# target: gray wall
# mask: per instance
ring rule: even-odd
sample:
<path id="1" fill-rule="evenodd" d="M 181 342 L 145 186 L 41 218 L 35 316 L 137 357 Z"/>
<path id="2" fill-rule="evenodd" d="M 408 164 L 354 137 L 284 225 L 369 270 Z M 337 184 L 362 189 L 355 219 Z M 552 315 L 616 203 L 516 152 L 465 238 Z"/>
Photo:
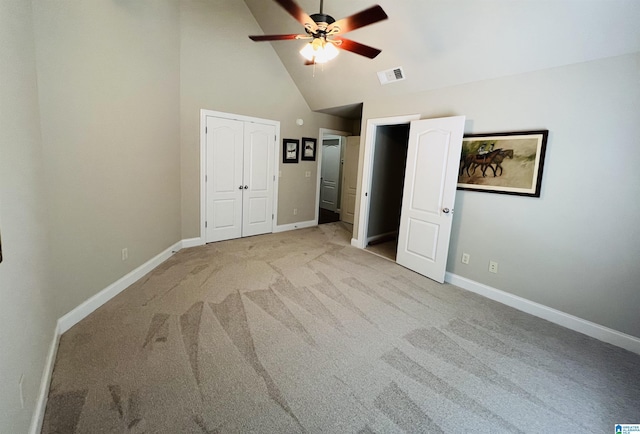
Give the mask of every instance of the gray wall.
<path id="1" fill-rule="evenodd" d="M 0 123 L 0 233 L 2 241 L 3 260 L 0 268 L 0 433 L 27 433 L 36 402 L 46 356 L 53 337 L 56 315 L 50 283 L 51 277 L 49 263 L 50 253 L 48 248 L 42 150 L 40 135 L 36 75 L 36 64 L 30 1 L 0 1 Z M 24 410 L 19 397 L 19 381 L 23 374 Z"/>
<path id="2" fill-rule="evenodd" d="M 640 79 L 640 53 L 628 55 L 420 93 L 365 101 L 363 120 L 409 113 L 420 113 L 424 119 L 452 115 L 467 115 L 465 133 L 482 133 L 546 129 L 550 130 L 540 198 L 533 198 L 461 191 L 457 195 L 447 271 L 640 338 L 640 266 L 640 232 L 637 228 L 640 217 Z M 489 259 L 499 262 L 499 274 L 487 273 Z M 470 265 L 461 264 L 460 258 L 464 251 L 471 255 Z M 361 162 L 364 149 L 361 145 Z"/>
<path id="3" fill-rule="evenodd" d="M 252 43 L 246 36 L 261 31 L 244 3 L 230 0 L 176 2 L 169 0 L 131 2 L 111 1 L 82 2 L 67 0 L 54 2 L 35 0 L 33 6 L 38 93 L 41 121 L 49 231 L 56 253 L 51 259 L 57 316 L 61 316 L 179 240 L 199 236 L 199 167 L 199 111 L 203 108 L 281 121 L 281 137 L 317 137 L 320 127 L 348 129 L 347 120 L 311 112 L 270 45 Z M 316 162 L 281 166 L 279 223 L 313 220 L 315 214 Z M 129 260 L 121 261 L 122 248 L 128 248 Z M 297 117 L 306 120 L 302 128 L 295 124 Z M 304 171 L 312 171 L 312 177 L 304 178 Z M 293 208 L 298 208 L 298 215 L 293 217 Z"/>
<path id="4" fill-rule="evenodd" d="M 193 1 L 155 0 L 144 1 L 4 0 L 0 4 L 1 91 L 0 133 L 2 139 L 0 221 L 4 260 L 0 265 L 0 349 L 0 408 L 0 432 L 25 432 L 31 419 L 47 352 L 53 337 L 55 320 L 181 239 L 199 236 L 199 109 L 204 108 L 281 121 L 281 137 L 317 137 L 320 127 L 349 130 L 352 122 L 328 115 L 312 113 L 269 44 L 253 44 L 246 35 L 261 32 L 244 3 L 230 0 Z M 311 220 L 315 217 L 316 161 L 281 167 L 279 223 Z M 25 410 L 21 408 L 17 384 L 24 373 Z M 128 261 L 121 260 L 122 248 L 128 248 Z M 295 124 L 297 117 L 305 120 L 303 128 Z M 312 171 L 312 177 L 304 179 L 304 171 Z M 299 211 L 295 218 L 291 211 L 295 206 Z"/>
<path id="5" fill-rule="evenodd" d="M 39 1 L 33 1 L 39 95 L 51 242 L 55 253 L 51 258 L 57 312 L 59 317 L 156 255 L 180 239 L 179 64 L 179 10 L 176 2 L 169 0 L 139 2 L 117 1 Z M 121 261 L 121 250 L 128 248 L 129 260 Z"/>
<path id="6" fill-rule="evenodd" d="M 409 125 L 399 125 L 397 126 L 385 126 L 377 128 L 373 167 L 372 182 L 370 197 L 370 207 L 367 238 L 398 231 L 400 218 L 406 161 L 408 146 L 408 139 Z"/>
<path id="7" fill-rule="evenodd" d="M 180 82 L 181 102 L 182 238 L 200 237 L 200 182 L 199 173 L 200 139 L 199 134 L 200 108 L 281 121 L 281 138 L 300 139 L 304 136 L 319 139 L 319 127 L 350 131 L 352 126 L 350 121 L 328 115 L 312 112 L 269 43 L 254 43 L 246 36 L 263 33 L 244 2 L 232 0 L 180 2 L 181 19 Z M 278 225 L 313 220 L 316 212 L 317 162 L 302 161 L 297 164 L 282 164 L 280 157 Z M 298 118 L 304 119 L 304 126 L 295 125 Z M 311 171 L 311 177 L 305 177 L 305 171 Z M 299 209 L 297 215 L 293 215 L 293 208 Z"/>

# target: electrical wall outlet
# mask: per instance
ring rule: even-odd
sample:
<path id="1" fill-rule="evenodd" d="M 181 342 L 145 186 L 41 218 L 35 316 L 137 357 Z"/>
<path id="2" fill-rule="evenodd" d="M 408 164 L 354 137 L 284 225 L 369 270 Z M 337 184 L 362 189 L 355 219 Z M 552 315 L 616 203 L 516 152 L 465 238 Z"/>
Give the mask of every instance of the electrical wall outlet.
<path id="1" fill-rule="evenodd" d="M 494 261 L 490 261 L 489 264 L 489 271 L 492 273 L 498 273 L 498 263 Z"/>
<path id="2" fill-rule="evenodd" d="M 462 255 L 461 262 L 464 264 L 469 264 L 470 259 L 470 255 L 467 253 L 463 253 Z"/>
<path id="3" fill-rule="evenodd" d="M 123 248 L 122 251 L 122 261 L 126 261 L 128 258 L 128 250 L 127 248 Z"/>
<path id="4" fill-rule="evenodd" d="M 297 210 L 298 212 L 297 208 L 294 208 L 293 211 L 293 215 L 297 215 Z"/>

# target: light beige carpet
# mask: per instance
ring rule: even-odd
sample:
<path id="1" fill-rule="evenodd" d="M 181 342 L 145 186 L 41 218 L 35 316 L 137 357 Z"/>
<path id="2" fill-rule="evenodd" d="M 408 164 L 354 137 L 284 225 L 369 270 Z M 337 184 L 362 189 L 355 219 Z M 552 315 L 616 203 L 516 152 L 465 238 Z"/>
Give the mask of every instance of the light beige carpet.
<path id="1" fill-rule="evenodd" d="M 375 244 L 371 244 L 366 247 L 366 250 L 373 253 L 388 259 L 395 261 L 397 253 L 398 241 L 396 237 L 394 239 Z"/>
<path id="2" fill-rule="evenodd" d="M 183 250 L 61 336 L 42 433 L 390 433 L 413 432 L 436 433 L 612 433 L 614 424 L 640 422 L 640 356 L 562 328 L 446 284 L 441 286 L 392 262 L 349 246 L 350 234 L 340 222 L 314 228 L 229 241 Z"/>

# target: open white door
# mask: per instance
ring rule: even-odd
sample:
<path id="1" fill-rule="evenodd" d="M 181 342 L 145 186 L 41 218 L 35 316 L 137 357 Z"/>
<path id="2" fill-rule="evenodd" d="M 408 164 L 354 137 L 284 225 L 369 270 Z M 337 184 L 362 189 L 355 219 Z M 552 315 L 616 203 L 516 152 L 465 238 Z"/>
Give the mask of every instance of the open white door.
<path id="1" fill-rule="evenodd" d="M 441 283 L 444 282 L 457 183 L 465 116 L 411 121 L 398 245 L 397 263 Z"/>

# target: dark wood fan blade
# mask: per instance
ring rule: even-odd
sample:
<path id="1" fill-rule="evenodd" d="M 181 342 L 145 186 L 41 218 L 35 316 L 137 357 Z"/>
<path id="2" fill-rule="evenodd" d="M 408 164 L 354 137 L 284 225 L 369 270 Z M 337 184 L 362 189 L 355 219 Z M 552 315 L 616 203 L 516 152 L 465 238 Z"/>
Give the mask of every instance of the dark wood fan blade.
<path id="1" fill-rule="evenodd" d="M 328 32 L 334 27 L 339 27 L 341 34 L 346 33 L 365 26 L 387 19 L 389 17 L 379 5 L 377 5 L 345 18 L 338 20 L 330 26 L 329 25 Z"/>
<path id="2" fill-rule="evenodd" d="M 273 0 L 277 3 L 306 28 L 309 27 L 313 31 L 317 30 L 317 26 L 313 20 L 295 1 L 291 0 Z"/>
<path id="3" fill-rule="evenodd" d="M 290 40 L 296 39 L 299 37 L 306 37 L 306 35 L 290 34 L 282 34 L 280 35 L 259 35 L 249 36 L 250 39 L 257 42 L 260 41 L 269 41 Z"/>
<path id="4" fill-rule="evenodd" d="M 342 41 L 341 45 L 335 45 L 339 48 L 345 50 L 367 57 L 371 59 L 375 58 L 377 55 L 381 53 L 381 50 L 347 39 L 337 37 L 333 39 Z"/>

